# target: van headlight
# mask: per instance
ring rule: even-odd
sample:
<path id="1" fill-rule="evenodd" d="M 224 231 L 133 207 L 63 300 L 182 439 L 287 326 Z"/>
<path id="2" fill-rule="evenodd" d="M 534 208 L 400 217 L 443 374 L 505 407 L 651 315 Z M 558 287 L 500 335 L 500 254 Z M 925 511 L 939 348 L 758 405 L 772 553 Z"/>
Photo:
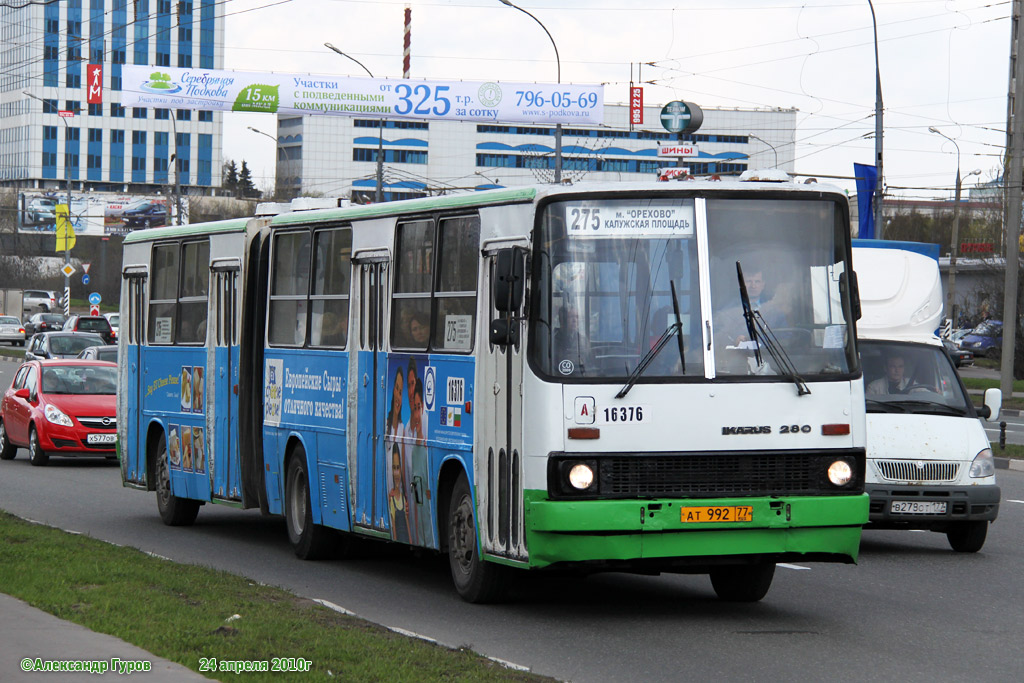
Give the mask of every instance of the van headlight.
<path id="1" fill-rule="evenodd" d="M 993 455 L 991 449 L 987 448 L 977 454 L 971 464 L 970 469 L 970 478 L 980 478 L 994 476 L 995 472 L 995 467 Z"/>

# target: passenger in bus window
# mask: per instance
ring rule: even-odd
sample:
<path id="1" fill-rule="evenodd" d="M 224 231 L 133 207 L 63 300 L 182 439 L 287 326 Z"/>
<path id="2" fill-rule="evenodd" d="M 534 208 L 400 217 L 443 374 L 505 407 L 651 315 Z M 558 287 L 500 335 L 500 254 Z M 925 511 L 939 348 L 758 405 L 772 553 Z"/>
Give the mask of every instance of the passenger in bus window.
<path id="1" fill-rule="evenodd" d="M 414 311 L 410 317 L 409 328 L 410 336 L 415 347 L 426 349 L 429 338 L 430 329 L 427 317 L 418 311 Z"/>
<path id="2" fill-rule="evenodd" d="M 396 541 L 408 543 L 410 541 L 409 530 L 408 504 L 405 493 L 404 474 L 404 465 L 399 445 L 395 443 L 392 447 L 392 470 L 393 485 L 388 495 L 388 506 L 391 525 L 392 539 Z"/>

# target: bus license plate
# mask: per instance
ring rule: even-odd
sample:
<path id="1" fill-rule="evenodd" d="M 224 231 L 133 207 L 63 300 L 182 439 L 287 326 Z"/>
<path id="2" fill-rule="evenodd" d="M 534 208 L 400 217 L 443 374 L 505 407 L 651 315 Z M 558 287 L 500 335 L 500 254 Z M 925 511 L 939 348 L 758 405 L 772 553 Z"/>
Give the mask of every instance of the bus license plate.
<path id="1" fill-rule="evenodd" d="M 89 434 L 87 437 L 87 444 L 111 444 L 116 443 L 117 434 Z"/>
<path id="2" fill-rule="evenodd" d="M 732 522 L 752 522 L 753 506 L 712 506 L 710 507 L 681 507 L 681 523 L 689 523 Z"/>
<path id="3" fill-rule="evenodd" d="M 947 502 L 902 501 L 892 501 L 891 506 L 891 512 L 895 514 L 945 514 L 947 510 Z"/>

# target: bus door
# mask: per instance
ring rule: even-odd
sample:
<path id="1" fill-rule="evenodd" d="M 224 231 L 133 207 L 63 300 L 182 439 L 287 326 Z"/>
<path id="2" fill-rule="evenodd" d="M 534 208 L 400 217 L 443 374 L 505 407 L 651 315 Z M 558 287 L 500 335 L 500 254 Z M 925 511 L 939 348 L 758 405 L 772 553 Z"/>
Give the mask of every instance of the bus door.
<path id="1" fill-rule="evenodd" d="M 362 257 L 357 256 L 360 298 L 356 326 L 359 336 L 359 346 L 357 375 L 358 387 L 358 407 L 356 411 L 357 448 L 355 467 L 350 467 L 354 516 L 353 525 L 358 528 L 385 533 L 389 530 L 385 468 L 387 460 L 384 455 L 385 387 L 387 363 L 387 356 L 384 349 L 384 306 L 387 293 L 387 278 L 388 256 L 385 252 Z"/>
<path id="2" fill-rule="evenodd" d="M 124 481 L 142 485 L 146 484 L 146 446 L 141 411 L 146 388 L 143 378 L 143 363 L 142 356 L 145 337 L 145 313 L 147 274 L 145 268 L 126 268 L 124 274 L 127 284 L 127 315 L 121 326 L 122 346 L 126 356 L 121 360 L 122 370 L 126 375 L 121 385 L 136 388 L 127 399 L 123 418 L 126 423 L 123 430 L 118 428 L 125 440 L 121 445 L 121 464 Z"/>
<path id="3" fill-rule="evenodd" d="M 208 432 L 214 435 L 209 454 L 211 474 L 211 494 L 214 499 L 241 502 L 238 438 L 238 391 L 239 376 L 237 306 L 237 285 L 240 267 L 238 259 L 217 259 L 211 266 L 213 273 L 212 329 L 213 359 L 215 410 L 207 411 Z"/>
<path id="4" fill-rule="evenodd" d="M 481 340 L 484 386 L 494 386 L 493 391 L 480 391 L 476 399 L 485 404 L 477 414 L 493 426 L 491 443 L 486 444 L 486 471 L 478 470 L 477 489 L 484 546 L 489 553 L 516 559 L 527 559 L 523 526 L 522 441 L 522 398 L 523 354 L 525 350 L 522 291 L 524 280 L 524 250 L 509 247 L 487 257 L 485 289 L 489 296 L 479 298 L 490 302 L 490 321 L 505 321 L 505 334 L 509 343 L 491 343 L 487 340 Z M 499 280 L 504 280 L 520 293 L 511 297 L 504 296 L 505 304 L 497 304 L 502 288 Z"/>

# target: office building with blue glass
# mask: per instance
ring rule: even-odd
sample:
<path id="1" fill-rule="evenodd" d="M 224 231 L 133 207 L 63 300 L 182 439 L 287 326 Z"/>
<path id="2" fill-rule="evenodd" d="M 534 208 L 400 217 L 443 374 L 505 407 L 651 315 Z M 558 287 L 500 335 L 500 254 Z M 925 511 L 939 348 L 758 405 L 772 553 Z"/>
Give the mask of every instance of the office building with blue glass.
<path id="1" fill-rule="evenodd" d="M 0 7 L 0 186 L 62 191 L 69 179 L 74 192 L 88 191 L 148 194 L 165 191 L 177 181 L 185 194 L 206 194 L 221 184 L 222 115 L 216 112 L 122 107 L 121 72 L 125 64 L 223 69 L 223 3 L 216 0 L 65 0 L 47 3 L 10 3 Z M 90 90 L 101 84 L 102 98 L 89 104 Z M 176 154 L 179 161 L 177 179 L 172 156 Z M 95 64 L 102 67 L 99 77 L 95 72 Z"/>
<path id="2" fill-rule="evenodd" d="M 390 200 L 457 191 L 553 182 L 554 173 L 555 126 L 451 121 L 380 120 L 359 117 L 278 115 L 277 187 L 291 195 L 344 196 L 359 202 L 372 200 L 376 193 L 378 148 L 383 151 L 383 199 Z M 794 172 L 796 109 L 716 109 L 702 106 L 705 118 L 701 129 L 683 136 L 682 141 L 694 145 L 699 153 L 692 158 L 659 157 L 659 145 L 680 142 L 679 136 L 665 131 L 660 122 L 661 105 L 645 108 L 643 124 L 630 126 L 628 105 L 605 105 L 603 125 L 583 127 L 563 127 L 562 182 L 653 180 L 666 168 L 682 166 L 692 175 L 737 174 L 749 169 L 776 168 Z"/>

